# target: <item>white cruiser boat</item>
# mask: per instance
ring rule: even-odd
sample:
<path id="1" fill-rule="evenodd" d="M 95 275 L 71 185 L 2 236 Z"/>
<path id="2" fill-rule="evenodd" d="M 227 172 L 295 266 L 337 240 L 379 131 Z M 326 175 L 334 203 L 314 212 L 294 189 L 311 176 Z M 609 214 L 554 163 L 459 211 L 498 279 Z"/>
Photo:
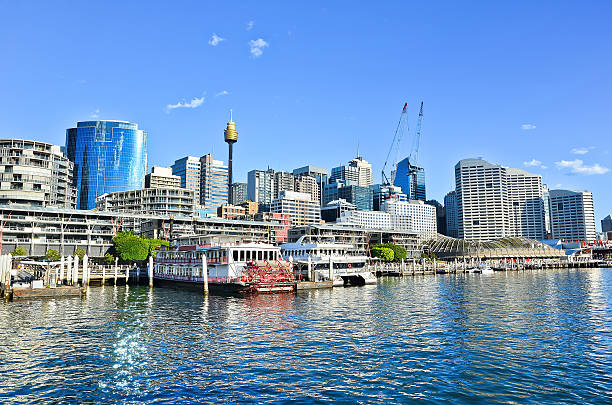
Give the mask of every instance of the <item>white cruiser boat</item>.
<path id="1" fill-rule="evenodd" d="M 354 255 L 348 253 L 353 249 L 353 245 L 337 243 L 306 243 L 303 236 L 294 243 L 287 243 L 280 246 L 283 258 L 292 262 L 296 274 L 299 279 L 311 281 L 333 281 L 333 286 L 373 284 L 377 283 L 376 275 L 367 267 L 368 256 Z"/>
<path id="2" fill-rule="evenodd" d="M 468 272 L 486 274 L 493 274 L 494 270 L 489 266 L 485 263 L 481 263 L 476 266 L 469 268 L 468 267 Z"/>
<path id="3" fill-rule="evenodd" d="M 208 242 L 191 244 L 183 244 L 179 242 L 179 246 L 162 249 L 158 253 L 154 261 L 154 281 L 160 285 L 168 284 L 179 286 L 203 289 L 203 271 L 207 271 L 209 291 L 221 293 L 236 293 L 241 294 L 290 292 L 294 291 L 296 282 L 291 263 L 282 259 L 279 247 L 264 243 L 239 243 L 235 242 L 215 243 Z"/>

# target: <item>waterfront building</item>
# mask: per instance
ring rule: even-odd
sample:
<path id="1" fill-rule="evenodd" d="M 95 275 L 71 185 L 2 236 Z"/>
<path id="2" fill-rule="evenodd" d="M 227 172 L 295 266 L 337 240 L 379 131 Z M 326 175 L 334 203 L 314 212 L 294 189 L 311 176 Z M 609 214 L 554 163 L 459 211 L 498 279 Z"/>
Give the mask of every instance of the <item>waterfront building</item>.
<path id="1" fill-rule="evenodd" d="M 272 201 L 277 196 L 274 196 L 275 181 L 273 168 L 265 171 L 261 170 L 252 170 L 248 173 L 247 192 L 248 200 L 256 202 L 260 205 L 260 211 L 268 211 Z"/>
<path id="2" fill-rule="evenodd" d="M 350 210 L 341 213 L 340 217 L 335 222 L 339 224 L 357 226 L 361 228 L 381 229 L 411 230 L 409 222 L 408 224 L 409 219 L 407 218 L 403 221 L 397 221 L 397 227 L 393 227 L 393 222 L 389 213 L 380 211 L 362 210 Z"/>
<path id="3" fill-rule="evenodd" d="M 262 241 L 280 243 L 286 242 L 288 225 L 273 221 L 265 222 L 261 221 L 231 220 L 216 218 L 204 218 L 176 215 L 154 215 L 129 212 L 116 212 L 89 210 L 79 210 L 48 207 L 21 207 L 0 205 L 0 220 L 5 224 L 1 238 L 2 253 L 7 254 L 19 247 L 24 248 L 29 256 L 44 256 L 48 250 L 53 249 L 64 255 L 73 255 L 76 249 L 82 249 L 91 257 L 103 257 L 113 245 L 112 239 L 119 231 L 132 232 L 148 238 L 157 238 L 167 240 L 184 235 L 212 235 L 222 237 L 230 236 L 248 241 Z"/>
<path id="4" fill-rule="evenodd" d="M 575 241 L 594 240 L 596 237 L 594 210 L 592 193 L 587 191 L 553 190 L 549 190 L 550 202 L 550 210 L 552 238 L 568 241 Z"/>
<path id="5" fill-rule="evenodd" d="M 612 217 L 611 215 L 607 215 L 609 216 L 604 217 L 601 221 L 602 232 L 606 233 L 611 232 L 612 232 Z"/>
<path id="6" fill-rule="evenodd" d="M 423 201 L 417 200 L 402 201 L 393 199 L 386 199 L 381 206 L 381 210 L 391 215 L 391 222 L 395 229 L 409 230 L 425 239 L 433 237 L 436 233 L 437 229 L 437 220 L 436 207 L 432 205 L 426 204 Z"/>
<path id="7" fill-rule="evenodd" d="M 274 182 L 274 192 L 273 196 L 275 199 L 280 191 L 294 191 L 294 177 L 292 173 L 286 172 L 275 172 L 274 177 L 275 181 Z"/>
<path id="8" fill-rule="evenodd" d="M 212 154 L 208 154 L 200 158 L 200 198 L 199 202 L 204 212 L 211 213 L 216 212 L 217 208 L 228 203 L 228 166 L 222 161 L 218 160 L 214 160 Z"/>
<path id="9" fill-rule="evenodd" d="M 177 188 L 181 187 L 181 177 L 172 174 L 172 168 L 166 167 L 153 166 L 150 173 L 145 176 L 145 188 L 161 188 L 172 187 Z"/>
<path id="10" fill-rule="evenodd" d="M 408 201 L 407 195 L 403 193 L 400 187 L 389 184 L 375 184 L 369 187 L 371 188 L 373 195 L 373 211 L 379 211 L 382 203 L 385 199 L 392 198 L 401 201 Z"/>
<path id="11" fill-rule="evenodd" d="M 96 199 L 96 209 L 101 211 L 130 212 L 155 215 L 176 215 L 189 216 L 195 214 L 196 204 L 194 191 L 186 189 L 171 187 L 158 187 L 108 193 L 103 194 Z"/>
<path id="12" fill-rule="evenodd" d="M 357 209 L 354 204 L 350 203 L 343 199 L 340 199 L 331 201 L 321 208 L 321 217 L 323 221 L 328 222 L 335 222 L 341 216 L 343 212 L 348 211 L 353 211 Z"/>
<path id="13" fill-rule="evenodd" d="M 312 201 L 316 201 L 320 206 L 320 188 L 316 178 L 308 175 L 300 175 L 295 177 L 294 186 L 294 190 L 297 192 L 310 194 Z"/>
<path id="14" fill-rule="evenodd" d="M 446 235 L 454 238 L 458 238 L 458 212 L 456 191 L 451 191 L 446 195 L 444 199 L 444 204 L 446 217 Z"/>
<path id="15" fill-rule="evenodd" d="M 0 173 L 0 204 L 49 207 L 75 208 L 77 200 L 77 191 L 73 184 L 73 163 L 61 151 L 59 146 L 36 141 L 13 139 L 1 139 L 0 144 Z"/>
<path id="16" fill-rule="evenodd" d="M 463 159 L 455 167 L 456 191 L 458 219 L 458 236 L 463 239 L 472 240 L 489 240 L 513 236 L 520 236 L 536 239 L 543 239 L 545 235 L 545 227 L 543 193 L 543 188 L 541 176 L 528 173 L 520 169 L 509 168 L 487 162 L 481 159 Z"/>
<path id="17" fill-rule="evenodd" d="M 357 156 L 356 158 L 351 160 L 348 165 L 333 168 L 329 180 L 332 183 L 340 180 L 346 182 L 346 184 L 354 184 L 363 187 L 368 187 L 373 184 L 372 167 L 368 162 L 363 159 L 363 157 Z"/>
<path id="18" fill-rule="evenodd" d="M 410 200 L 418 200 L 425 201 L 426 199 L 425 172 L 423 168 L 410 163 L 409 158 L 405 158 L 398 163 L 392 175 L 392 181 L 395 186 L 399 186 L 404 194 L 406 194 Z"/>
<path id="19" fill-rule="evenodd" d="M 231 205 L 222 205 L 217 208 L 217 215 L 219 218 L 228 219 L 236 218 L 244 216 L 246 212 L 245 208 L 241 206 Z"/>
<path id="20" fill-rule="evenodd" d="M 200 198 L 200 185 L 201 169 L 200 158 L 192 156 L 187 156 L 174 161 L 176 162 L 171 166 L 173 175 L 176 175 L 180 177 L 180 186 L 183 188 L 194 191 L 196 200 L 199 204 Z"/>
<path id="21" fill-rule="evenodd" d="M 248 200 L 247 189 L 247 183 L 242 183 L 236 182 L 232 184 L 232 198 L 230 202 L 231 204 L 238 205 L 243 202 Z"/>
<path id="22" fill-rule="evenodd" d="M 105 193 L 143 188 L 147 167 L 147 133 L 139 128 L 137 124 L 124 121 L 85 121 L 78 122 L 76 127 L 67 129 L 66 136 L 66 152 L 68 159 L 74 163 L 74 184 L 78 190 L 77 207 L 81 209 L 91 209 L 95 207 L 96 197 Z"/>
<path id="23" fill-rule="evenodd" d="M 272 202 L 270 212 L 273 213 L 288 214 L 290 217 L 292 226 L 299 226 L 320 223 L 321 217 L 320 206 L 316 200 L 313 201 L 310 194 L 284 190 L 282 190 Z"/>

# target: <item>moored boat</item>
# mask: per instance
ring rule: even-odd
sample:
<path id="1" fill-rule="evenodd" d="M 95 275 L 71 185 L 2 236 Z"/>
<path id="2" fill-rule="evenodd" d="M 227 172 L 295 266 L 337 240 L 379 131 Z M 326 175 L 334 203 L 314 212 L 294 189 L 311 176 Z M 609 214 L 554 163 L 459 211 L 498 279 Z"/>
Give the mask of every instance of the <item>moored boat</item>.
<path id="1" fill-rule="evenodd" d="M 216 243 L 207 242 L 194 244 L 184 243 L 159 251 L 154 262 L 153 278 L 156 283 L 162 285 L 171 285 L 202 290 L 204 282 L 204 271 L 206 271 L 209 291 L 213 293 L 234 294 L 275 293 L 294 291 L 296 282 L 291 263 L 282 259 L 279 248 L 270 244 L 262 243 L 246 243 L 232 242 Z"/>

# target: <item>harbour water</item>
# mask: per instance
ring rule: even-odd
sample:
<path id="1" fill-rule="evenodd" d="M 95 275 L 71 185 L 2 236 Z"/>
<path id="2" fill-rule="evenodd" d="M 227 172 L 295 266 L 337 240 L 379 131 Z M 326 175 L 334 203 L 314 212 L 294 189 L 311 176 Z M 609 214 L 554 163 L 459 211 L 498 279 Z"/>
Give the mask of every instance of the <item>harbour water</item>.
<path id="1" fill-rule="evenodd" d="M 200 293 L 142 286 L 90 288 L 86 297 L 25 301 L 0 304 L 0 379 L 0 401 L 15 403 L 38 402 L 157 403 L 276 402 L 339 402 L 508 403 L 612 403 L 612 269 L 565 269 L 491 274 L 426 275 L 380 279 L 378 285 L 301 292 L 296 295 L 255 296 L 246 298 L 204 297 Z"/>

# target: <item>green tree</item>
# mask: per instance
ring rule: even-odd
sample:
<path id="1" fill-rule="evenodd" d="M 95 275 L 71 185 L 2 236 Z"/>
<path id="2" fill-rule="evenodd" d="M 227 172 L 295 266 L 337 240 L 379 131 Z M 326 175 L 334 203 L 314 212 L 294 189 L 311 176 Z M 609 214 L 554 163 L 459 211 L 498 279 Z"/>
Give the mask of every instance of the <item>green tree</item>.
<path id="1" fill-rule="evenodd" d="M 119 258 L 123 261 L 141 261 L 146 260 L 149 254 L 150 246 L 149 241 L 140 237 L 132 232 L 120 232 L 113 238 L 114 248 Z"/>
<path id="2" fill-rule="evenodd" d="M 386 262 L 390 262 L 394 260 L 394 253 L 392 249 L 386 247 L 382 247 L 376 246 L 371 249 L 371 256 L 374 257 L 379 258 L 383 261 Z"/>
<path id="3" fill-rule="evenodd" d="M 405 260 L 407 257 L 407 250 L 404 248 L 398 245 L 391 243 L 387 243 L 380 245 L 376 245 L 380 247 L 385 247 L 390 249 L 393 250 L 394 254 L 394 261 L 398 261 Z"/>
<path id="4" fill-rule="evenodd" d="M 77 248 L 74 253 L 77 257 L 78 256 L 81 261 L 82 261 L 84 256 L 85 256 L 86 252 L 82 249 L 81 248 Z"/>
<path id="5" fill-rule="evenodd" d="M 13 256 L 27 256 L 28 254 L 25 248 L 20 246 L 19 245 L 16 249 L 9 253 Z"/>
<path id="6" fill-rule="evenodd" d="M 107 252 L 104 256 L 104 263 L 108 265 L 111 265 L 115 263 L 115 258 L 112 254 Z"/>
<path id="7" fill-rule="evenodd" d="M 57 261 L 61 259 L 61 256 L 57 250 L 53 249 L 48 249 L 50 250 L 47 250 L 45 257 L 48 260 L 53 261 Z"/>

